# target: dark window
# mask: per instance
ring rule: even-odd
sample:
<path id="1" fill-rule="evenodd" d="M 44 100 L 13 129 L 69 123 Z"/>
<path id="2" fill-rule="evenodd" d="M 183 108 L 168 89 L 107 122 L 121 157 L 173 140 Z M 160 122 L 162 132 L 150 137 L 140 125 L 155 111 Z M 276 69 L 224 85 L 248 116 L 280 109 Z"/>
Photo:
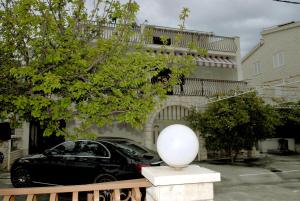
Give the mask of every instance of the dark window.
<path id="1" fill-rule="evenodd" d="M 105 157 L 109 157 L 109 154 L 106 148 L 102 145 L 96 142 L 88 141 L 78 141 L 76 145 L 76 155 L 81 156 L 90 156 Z"/>
<path id="2" fill-rule="evenodd" d="M 170 69 L 164 68 L 166 69 L 161 70 L 158 74 L 158 75 L 151 78 L 151 83 L 155 84 L 156 83 L 161 82 L 165 87 L 169 87 L 169 81 L 171 74 L 172 73 Z M 171 89 L 167 91 L 167 95 L 173 95 L 173 90 Z"/>
<path id="3" fill-rule="evenodd" d="M 9 123 L 5 122 L 6 123 L 0 123 L 0 140 L 5 141 L 11 139 L 11 136 L 14 130 L 10 128 L 10 127 Z"/>
<path id="4" fill-rule="evenodd" d="M 102 145 L 100 143 L 89 141 L 75 141 L 77 142 L 72 141 L 69 141 L 65 142 L 52 149 L 51 151 L 53 155 L 65 155 L 84 156 L 90 156 L 105 157 L 109 157 L 109 153 L 107 149 Z"/>
<path id="5" fill-rule="evenodd" d="M 52 155 L 73 155 L 75 150 L 75 142 L 71 141 L 66 141 L 68 142 L 65 142 L 57 146 L 51 150 Z"/>
<path id="6" fill-rule="evenodd" d="M 153 44 L 162 45 L 164 45 L 163 42 L 160 37 L 154 36 L 153 37 Z M 171 40 L 172 39 L 168 38 L 165 45 L 171 45 Z"/>

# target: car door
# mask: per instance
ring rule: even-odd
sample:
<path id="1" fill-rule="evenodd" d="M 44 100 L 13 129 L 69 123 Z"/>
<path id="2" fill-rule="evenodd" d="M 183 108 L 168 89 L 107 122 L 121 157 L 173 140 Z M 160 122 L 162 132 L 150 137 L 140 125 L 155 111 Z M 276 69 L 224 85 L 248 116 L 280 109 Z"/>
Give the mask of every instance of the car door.
<path id="1" fill-rule="evenodd" d="M 68 172 L 66 176 L 68 175 L 68 184 L 78 184 L 93 183 L 95 179 L 98 174 L 107 172 L 110 168 L 110 161 L 111 155 L 108 149 L 102 144 L 95 141 L 87 140 L 81 140 L 76 142 L 74 154 L 74 157 L 68 159 L 66 165 Z"/>
<path id="2" fill-rule="evenodd" d="M 68 169 L 66 165 L 68 158 L 72 157 L 72 153 L 74 152 L 75 144 L 75 142 L 71 141 L 67 141 L 63 143 L 58 145 L 51 149 L 45 151 L 44 154 L 45 158 L 41 161 L 40 168 L 41 175 L 40 176 L 40 181 L 41 183 L 58 185 L 56 184 L 64 184 L 65 176 L 67 173 L 68 175 Z"/>

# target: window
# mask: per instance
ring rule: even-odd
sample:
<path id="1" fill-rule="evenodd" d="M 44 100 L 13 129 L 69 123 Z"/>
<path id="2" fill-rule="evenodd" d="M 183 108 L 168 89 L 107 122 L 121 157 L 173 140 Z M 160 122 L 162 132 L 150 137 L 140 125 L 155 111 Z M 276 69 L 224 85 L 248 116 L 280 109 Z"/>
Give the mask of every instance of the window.
<path id="1" fill-rule="evenodd" d="M 57 146 L 51 150 L 53 156 L 54 155 L 65 155 L 69 156 L 71 155 L 77 157 L 106 157 L 104 158 L 110 157 L 110 154 L 108 150 L 101 144 L 96 142 L 85 140 L 81 141 L 75 141 L 77 142 L 72 141 L 68 141 L 61 144 Z"/>
<path id="2" fill-rule="evenodd" d="M 74 152 L 75 146 L 75 142 L 71 141 L 66 141 L 68 142 L 65 142 L 57 146 L 51 150 L 52 155 L 72 155 Z"/>
<path id="3" fill-rule="evenodd" d="M 153 36 L 153 42 L 152 40 L 153 44 L 161 45 L 164 45 L 164 42 L 162 38 L 161 37 Z M 170 38 L 166 38 L 165 45 L 169 45 L 167 46 L 171 45 L 171 39 Z"/>
<path id="4" fill-rule="evenodd" d="M 273 55 L 273 64 L 274 68 L 276 68 L 281 67 L 285 65 L 284 57 L 284 53 L 281 51 L 276 53 Z"/>
<path id="5" fill-rule="evenodd" d="M 90 141 L 79 141 L 78 143 L 77 141 L 77 146 L 78 146 L 76 155 L 81 156 L 85 156 L 102 157 L 109 157 L 109 155 L 108 151 L 104 146 L 99 143 Z"/>
<path id="6" fill-rule="evenodd" d="M 258 60 L 258 62 L 255 62 L 254 65 L 254 75 L 257 75 L 261 73 L 261 64 Z"/>
<path id="7" fill-rule="evenodd" d="M 0 123 L 0 130 L 1 132 L 0 137 L 0 141 L 5 141 L 11 139 L 11 135 L 15 134 L 14 133 L 14 129 L 12 129 L 10 128 L 10 124 L 7 122 L 3 122 L 5 123 Z"/>

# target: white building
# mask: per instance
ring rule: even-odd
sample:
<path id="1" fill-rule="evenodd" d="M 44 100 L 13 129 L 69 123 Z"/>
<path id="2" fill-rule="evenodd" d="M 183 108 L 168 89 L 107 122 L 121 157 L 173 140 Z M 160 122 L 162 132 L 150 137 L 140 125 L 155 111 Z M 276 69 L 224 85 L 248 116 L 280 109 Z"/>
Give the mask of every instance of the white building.
<path id="1" fill-rule="evenodd" d="M 257 88 L 261 96 L 270 101 L 273 101 L 277 99 L 284 101 L 299 100 L 300 96 L 300 52 L 300 21 L 296 22 L 291 22 L 265 29 L 261 33 L 261 41 L 242 59 L 243 79 L 248 82 L 250 86 Z"/>
<path id="2" fill-rule="evenodd" d="M 260 96 L 264 98 L 264 100 L 270 103 L 276 103 L 300 100 L 300 21 L 296 22 L 291 22 L 264 29 L 261 33 L 261 40 L 242 60 L 243 79 L 247 81 L 250 87 L 256 88 Z M 278 139 L 268 139 L 265 141 L 260 143 L 260 151 L 265 152 L 268 150 L 274 149 L 279 147 Z M 292 139 L 288 139 L 288 148 L 292 151 L 300 151 L 300 145 Z"/>
<path id="3" fill-rule="evenodd" d="M 180 56 L 182 52 L 187 51 L 187 47 L 190 42 L 195 43 L 198 47 L 208 49 L 208 56 L 202 56 L 195 53 L 193 56 L 197 62 L 198 66 L 191 76 L 185 78 L 185 83 L 182 90 L 179 86 L 175 86 L 173 92 L 164 103 L 157 107 L 156 111 L 151 114 L 148 121 L 142 130 L 133 129 L 129 125 L 123 124 L 116 124 L 111 127 L 99 128 L 95 127 L 90 129 L 101 136 L 114 136 L 130 138 L 143 144 L 149 148 L 155 150 L 156 140 L 161 130 L 167 126 L 176 123 L 187 124 L 183 117 L 187 116 L 191 107 L 196 107 L 201 110 L 205 108 L 209 98 L 217 94 L 227 94 L 231 93 L 235 90 L 240 90 L 245 89 L 247 83 L 240 81 L 242 79 L 239 37 L 231 37 L 217 36 L 210 32 L 203 32 L 188 30 L 183 31 L 184 39 L 181 43 L 180 47 L 175 50 L 176 55 Z M 5 154 L 5 158 L 10 158 L 11 162 L 17 157 L 30 152 L 31 147 L 40 146 L 41 140 L 41 133 L 35 124 L 24 123 L 23 128 L 16 130 L 16 136 L 13 140 L 16 145 L 15 150 L 10 153 L 10 157 L 8 157 L 8 152 L 9 142 L 0 142 L 1 151 Z M 160 49 L 161 45 L 158 40 L 161 35 L 167 36 L 171 46 L 174 44 L 176 35 L 180 30 L 175 28 L 171 28 L 146 25 L 153 29 L 153 37 L 146 44 L 156 53 Z M 207 156 L 203 139 L 199 138 L 200 142 L 200 153 L 198 159 L 206 159 Z M 137 33 L 135 37 L 138 39 L 144 27 L 139 25 L 136 29 Z M 112 32 L 112 27 L 109 27 L 105 33 L 108 38 Z M 75 123 L 66 127 L 73 127 Z M 5 166 L 6 160 L 2 166 Z"/>

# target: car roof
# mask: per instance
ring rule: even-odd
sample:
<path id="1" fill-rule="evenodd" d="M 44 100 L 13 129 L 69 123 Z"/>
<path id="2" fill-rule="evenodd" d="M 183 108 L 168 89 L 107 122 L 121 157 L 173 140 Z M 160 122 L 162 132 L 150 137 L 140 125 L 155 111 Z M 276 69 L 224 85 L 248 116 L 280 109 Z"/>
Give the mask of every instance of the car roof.
<path id="1" fill-rule="evenodd" d="M 119 137 L 100 137 L 95 140 L 97 141 L 105 141 L 113 143 L 138 143 L 133 140 L 125 138 Z"/>
<path id="2" fill-rule="evenodd" d="M 106 137 L 99 137 L 95 139 L 85 139 L 87 138 L 79 139 L 75 140 L 78 141 L 92 141 L 105 142 L 109 142 L 114 144 L 115 143 L 130 143 L 137 144 L 139 143 L 135 141 L 127 138 L 117 137 L 112 137 L 106 136 L 108 137 L 104 136 Z"/>
<path id="3" fill-rule="evenodd" d="M 131 139 L 120 137 L 116 137 L 106 136 L 102 136 L 97 138 L 99 140 L 104 139 L 117 140 L 129 140 Z"/>

